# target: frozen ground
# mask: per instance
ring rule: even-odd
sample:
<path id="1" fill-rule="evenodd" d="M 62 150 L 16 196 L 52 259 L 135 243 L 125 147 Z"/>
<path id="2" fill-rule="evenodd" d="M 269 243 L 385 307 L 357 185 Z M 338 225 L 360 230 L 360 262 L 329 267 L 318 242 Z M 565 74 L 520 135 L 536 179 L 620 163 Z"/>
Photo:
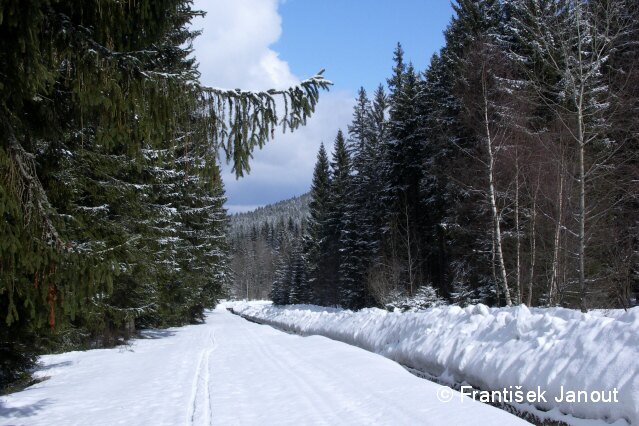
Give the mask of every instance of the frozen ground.
<path id="1" fill-rule="evenodd" d="M 383 357 L 349 345 L 318 336 L 304 338 L 245 321 L 220 307 L 207 315 L 206 324 L 146 333 L 146 338 L 133 341 L 130 347 L 46 356 L 42 358 L 43 367 L 37 374 L 50 378 L 24 391 L 0 398 L 0 425 L 7 425 L 210 425 L 496 425 L 500 426 L 526 424 L 522 420 L 496 408 L 467 399 L 463 401 L 455 393 L 451 402 L 439 402 L 437 395 L 440 386 L 409 374 L 397 364 Z"/>
<path id="2" fill-rule="evenodd" d="M 639 424 L 639 309 L 591 312 L 586 314 L 573 310 L 559 308 L 543 309 L 529 309 L 525 306 L 497 309 L 479 305 L 464 308 L 449 306 L 411 313 L 388 312 L 380 309 L 366 309 L 358 312 L 307 305 L 276 307 L 267 304 L 238 302 L 231 305 L 236 312 L 274 326 L 305 335 L 321 335 L 366 349 L 437 377 L 441 381 L 451 383 L 467 383 L 484 390 L 516 389 L 519 385 L 523 391 L 545 390 L 545 401 L 537 401 L 533 404 L 511 404 L 522 410 L 532 412 L 544 418 L 555 419 L 578 425 L 613 423 L 617 425 Z M 570 391 L 587 393 L 588 401 L 573 402 L 566 396 Z M 616 401 L 611 393 L 617 390 Z M 606 401 L 595 401 L 598 396 Z"/>

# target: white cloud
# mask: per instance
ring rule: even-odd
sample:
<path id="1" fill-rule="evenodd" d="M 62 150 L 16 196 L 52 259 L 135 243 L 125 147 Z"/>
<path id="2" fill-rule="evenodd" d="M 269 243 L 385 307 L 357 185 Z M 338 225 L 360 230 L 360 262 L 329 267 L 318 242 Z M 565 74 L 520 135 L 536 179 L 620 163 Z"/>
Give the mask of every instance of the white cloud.
<path id="1" fill-rule="evenodd" d="M 268 47 L 280 38 L 282 31 L 282 20 L 277 11 L 279 0 L 195 0 L 194 9 L 208 12 L 205 17 L 194 20 L 192 28 L 204 30 L 202 35 L 196 39 L 194 45 L 202 76 L 202 83 L 216 87 L 233 88 L 240 87 L 247 90 L 261 90 L 273 87 L 287 87 L 299 81 L 292 73 L 287 63 L 279 58 L 277 53 Z"/>
<path id="2" fill-rule="evenodd" d="M 346 131 L 346 127 L 350 120 L 354 101 L 350 93 L 326 93 L 318 105 L 315 115 L 308 121 L 308 125 L 292 133 L 280 134 L 260 151 L 256 151 L 251 166 L 251 173 L 243 178 L 236 180 L 234 175 L 229 172 L 225 173 L 224 180 L 231 203 L 250 206 L 254 204 L 262 205 L 304 193 L 309 190 L 312 178 L 312 174 L 320 144 L 324 142 L 326 149 L 330 154 L 338 128 Z M 238 210 L 251 210 L 247 207 Z"/>
<path id="3" fill-rule="evenodd" d="M 299 77 L 293 74 L 288 63 L 269 47 L 278 40 L 282 32 L 282 20 L 278 12 L 279 0 L 196 0 L 194 8 L 208 12 L 205 18 L 194 21 L 193 28 L 203 30 L 203 34 L 194 42 L 195 54 L 200 64 L 201 79 L 204 84 L 216 87 L 261 90 L 272 88 L 285 88 L 300 82 Z M 347 92 L 322 94 L 315 114 L 308 121 L 308 125 L 293 133 L 279 134 L 260 151 L 255 151 L 251 166 L 251 174 L 237 181 L 228 170 L 224 175 L 230 211 L 245 211 L 308 191 L 319 145 L 323 141 L 329 151 L 338 129 L 345 130 L 352 114 L 353 94 Z"/>

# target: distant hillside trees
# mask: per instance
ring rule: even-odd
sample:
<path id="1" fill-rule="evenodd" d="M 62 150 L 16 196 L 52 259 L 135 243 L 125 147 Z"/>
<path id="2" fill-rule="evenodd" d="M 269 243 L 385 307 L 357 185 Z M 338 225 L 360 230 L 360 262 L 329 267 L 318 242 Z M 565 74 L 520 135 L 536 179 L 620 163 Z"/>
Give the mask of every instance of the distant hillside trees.
<path id="1" fill-rule="evenodd" d="M 231 296 L 240 299 L 270 299 L 272 291 L 277 300 L 277 292 L 272 289 L 276 281 L 288 289 L 281 291 L 288 296 L 294 275 L 289 275 L 288 281 L 283 281 L 282 277 L 297 259 L 292 255 L 295 250 L 301 255 L 302 234 L 309 212 L 309 194 L 256 209 L 252 212 L 236 214 L 230 217 L 230 290 Z"/>

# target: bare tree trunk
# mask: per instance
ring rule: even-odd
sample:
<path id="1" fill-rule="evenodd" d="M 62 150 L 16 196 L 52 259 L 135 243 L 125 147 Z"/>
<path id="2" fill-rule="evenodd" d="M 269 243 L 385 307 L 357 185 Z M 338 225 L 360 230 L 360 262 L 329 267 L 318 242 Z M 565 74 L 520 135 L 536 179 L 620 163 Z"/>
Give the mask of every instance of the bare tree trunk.
<path id="1" fill-rule="evenodd" d="M 393 285 L 393 290 L 398 291 L 401 284 L 399 274 L 400 276 L 400 268 L 397 266 L 401 264 L 400 260 L 399 251 L 398 245 L 400 244 L 398 240 L 399 238 L 400 227 L 397 220 L 393 218 L 391 234 L 391 261 L 390 263 L 391 267 L 390 272 Z"/>
<path id="2" fill-rule="evenodd" d="M 554 238 L 553 245 L 553 259 L 551 281 L 549 291 L 548 304 L 552 307 L 556 302 L 555 298 L 558 292 L 559 268 L 559 256 L 560 238 L 562 225 L 563 209 L 563 188 L 564 184 L 563 161 L 562 163 L 559 174 L 558 205 L 558 212 Z"/>
<path id="3" fill-rule="evenodd" d="M 585 276 L 585 246 L 586 242 L 585 229 L 586 216 L 585 201 L 586 194 L 585 187 L 585 172 L 584 157 L 585 145 L 583 141 L 583 116 L 580 108 L 579 115 L 579 137 L 581 141 L 579 144 L 579 190 L 580 194 L 579 199 L 579 246 L 578 250 L 579 266 L 580 305 L 582 312 L 587 312 L 586 298 L 587 294 Z"/>
<path id="4" fill-rule="evenodd" d="M 577 157 L 577 173 L 572 176 L 578 184 L 578 206 L 574 216 L 576 223 L 578 279 L 581 311 L 587 311 L 587 280 L 586 269 L 588 212 L 586 208 L 586 178 L 592 179 L 591 173 L 605 166 L 606 158 L 597 159 L 588 171 L 585 158 L 587 145 L 606 136 L 610 121 L 618 111 L 614 99 L 628 88 L 623 85 L 615 87 L 610 77 L 620 70 L 608 72 L 610 58 L 617 48 L 627 43 L 626 37 L 633 37 L 635 21 L 627 12 L 627 6 L 624 2 L 614 1 L 595 2 L 579 0 L 566 2 L 567 8 L 563 18 L 558 17 L 556 4 L 550 8 L 547 16 L 531 25 L 524 24 L 525 28 L 535 33 L 535 38 L 542 48 L 543 63 L 551 68 L 561 76 L 561 84 L 545 81 L 534 75 L 534 70 L 530 70 L 531 80 L 539 84 L 533 85 L 540 98 L 556 115 L 572 139 Z M 558 277 L 557 266 L 553 265 L 553 280 Z M 558 28 L 548 28 L 555 23 Z M 570 278 L 565 276 L 564 283 Z M 572 104 L 568 108 L 567 101 Z"/>
<path id="5" fill-rule="evenodd" d="M 414 272 L 413 267 L 412 246 L 409 217 L 408 210 L 408 205 L 405 201 L 404 206 L 405 221 L 406 231 L 406 235 L 407 257 L 407 263 L 409 278 L 409 296 L 413 297 L 414 293 Z"/>
<path id="6" fill-rule="evenodd" d="M 528 287 L 528 293 L 527 304 L 529 307 L 532 306 L 532 300 L 533 288 L 534 276 L 536 260 L 536 230 L 537 208 L 537 199 L 539 188 L 539 176 L 536 188 L 533 197 L 532 213 L 531 234 L 531 252 L 530 269 L 530 273 Z"/>
<path id="7" fill-rule="evenodd" d="M 492 234 L 491 258 L 491 266 L 492 274 L 494 282 L 498 282 L 497 274 L 496 269 L 496 256 L 495 229 L 493 225 L 491 234 Z M 496 296 L 498 305 L 500 301 L 500 288 L 498 284 L 496 287 Z"/>
<path id="8" fill-rule="evenodd" d="M 582 312 L 587 312 L 586 301 L 585 262 L 585 223 L 586 219 L 585 200 L 586 195 L 585 186 L 585 164 L 584 153 L 585 149 L 584 124 L 584 102 L 585 90 L 584 83 L 585 75 L 583 67 L 583 50 L 581 32 L 581 20 L 579 18 L 577 28 L 578 38 L 579 74 L 579 80 L 580 84 L 577 108 L 578 127 L 577 140 L 579 148 L 579 250 L 578 254 L 579 260 L 579 275 L 580 297 L 580 305 Z M 582 14 L 582 9 L 578 8 L 577 13 Z"/>
<path id="9" fill-rule="evenodd" d="M 515 219 L 516 241 L 516 287 L 515 289 L 517 297 L 516 303 L 520 303 L 523 299 L 523 290 L 521 284 L 521 259 L 520 261 L 521 245 L 520 220 L 519 209 L 519 194 L 520 190 L 519 183 L 519 160 L 517 152 L 515 160 L 516 162 L 515 191 Z"/>
<path id="10" fill-rule="evenodd" d="M 532 306 L 533 288 L 536 258 L 536 201 L 533 205 L 532 223 L 531 234 L 531 251 L 530 270 L 528 286 L 527 302 L 527 306 Z"/>
<path id="11" fill-rule="evenodd" d="M 494 168 L 495 160 L 494 156 L 492 135 L 490 129 L 490 123 L 488 113 L 488 97 L 485 69 L 482 73 L 483 96 L 484 104 L 484 116 L 485 136 L 488 154 L 489 154 L 488 168 L 489 180 L 489 196 L 491 205 L 496 249 L 499 270 L 505 298 L 507 306 L 512 306 L 512 302 L 510 294 L 502 247 L 502 239 L 500 223 L 500 216 L 497 206 L 494 173 Z"/>

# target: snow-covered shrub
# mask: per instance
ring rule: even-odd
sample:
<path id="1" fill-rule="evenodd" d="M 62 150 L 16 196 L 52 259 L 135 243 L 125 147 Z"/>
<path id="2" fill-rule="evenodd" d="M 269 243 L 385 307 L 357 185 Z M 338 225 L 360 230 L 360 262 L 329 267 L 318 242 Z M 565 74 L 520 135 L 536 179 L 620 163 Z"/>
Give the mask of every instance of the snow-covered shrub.
<path id="1" fill-rule="evenodd" d="M 409 311 L 414 312 L 447 304 L 445 300 L 440 297 L 435 289 L 430 285 L 422 285 L 417 291 L 414 296 L 411 297 L 399 291 L 392 291 L 389 296 L 389 301 L 385 304 L 385 308 L 390 311 L 394 311 L 398 310 L 404 312 Z"/>

